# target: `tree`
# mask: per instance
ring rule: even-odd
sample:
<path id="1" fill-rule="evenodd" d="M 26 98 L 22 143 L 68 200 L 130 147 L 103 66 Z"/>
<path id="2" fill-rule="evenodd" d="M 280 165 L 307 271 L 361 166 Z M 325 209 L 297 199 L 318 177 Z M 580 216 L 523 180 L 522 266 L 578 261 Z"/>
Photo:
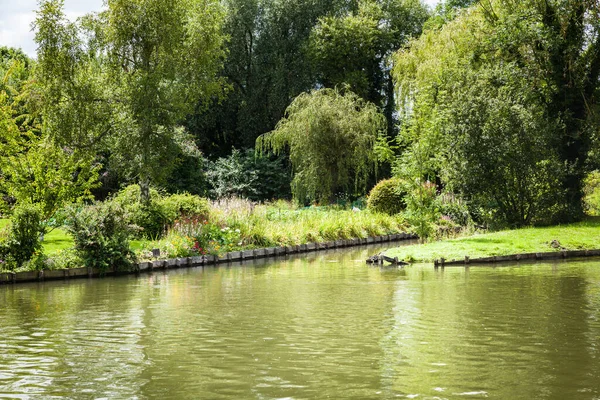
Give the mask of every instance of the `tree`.
<path id="1" fill-rule="evenodd" d="M 17 111 L 20 103 L 32 94 L 28 89 L 18 93 L 12 86 L 10 92 L 17 95 L 11 97 L 4 90 L 0 90 L 0 130 L 2 134 L 0 141 L 0 189 L 19 204 L 37 204 L 44 222 L 50 220 L 58 210 L 67 204 L 89 197 L 91 189 L 97 184 L 97 168 L 92 157 L 80 157 L 77 151 L 70 148 L 57 146 L 49 137 L 40 131 L 37 120 L 30 115 L 24 115 Z M 9 78 L 5 76 L 4 82 L 11 82 Z"/>
<path id="2" fill-rule="evenodd" d="M 108 10 L 90 15 L 76 23 L 71 23 L 64 18 L 62 0 L 43 1 L 36 22 L 40 78 L 45 91 L 47 123 L 50 130 L 60 142 L 76 143 L 80 147 L 94 145 L 101 140 L 108 145 L 115 160 L 128 170 L 140 185 L 143 201 L 149 201 L 149 184 L 163 182 L 174 164 L 178 151 L 190 144 L 187 136 L 179 127 L 183 119 L 192 111 L 198 99 L 209 98 L 220 90 L 222 84 L 215 76 L 222 63 L 224 37 L 221 31 L 223 11 L 218 1 L 188 0 L 108 0 Z"/>
<path id="3" fill-rule="evenodd" d="M 363 100 L 350 91 L 342 93 L 335 89 L 322 89 L 299 95 L 286 110 L 286 117 L 279 122 L 275 130 L 259 137 L 257 141 L 257 147 L 260 152 L 271 151 L 279 153 L 288 148 L 293 171 L 292 192 L 295 199 L 302 202 L 307 200 L 329 202 L 335 194 L 342 192 L 361 195 L 365 193 L 369 175 L 376 171 L 377 162 L 374 149 L 378 137 L 385 128 L 385 119 L 374 105 Z"/>
<path id="4" fill-rule="evenodd" d="M 397 125 L 394 116 L 395 107 L 394 96 L 394 86 L 390 72 L 392 68 L 388 58 L 412 37 L 418 36 L 421 32 L 422 25 L 429 16 L 426 8 L 421 2 L 412 0 L 391 0 L 385 1 L 363 0 L 358 3 L 358 9 L 349 11 L 341 15 L 326 16 L 319 19 L 318 23 L 312 30 L 308 46 L 310 58 L 314 64 L 319 84 L 331 88 L 343 85 L 349 85 L 350 90 L 384 110 L 388 126 L 388 134 L 391 138 Z"/>
<path id="5" fill-rule="evenodd" d="M 419 39 L 412 42 L 410 50 L 398 52 L 395 74 L 403 101 L 404 126 L 402 138 L 407 147 L 401 170 L 409 175 L 436 178 L 458 191 L 493 217 L 512 225 L 575 220 L 582 215 L 581 186 L 593 132 L 599 127 L 592 121 L 597 105 L 600 65 L 600 8 L 596 3 L 582 2 L 529 0 L 525 2 L 486 0 L 467 10 L 438 30 L 429 30 Z"/>
<path id="6" fill-rule="evenodd" d="M 233 147 L 240 149 L 253 147 L 257 136 L 272 130 L 283 116 L 287 107 L 296 96 L 315 87 L 314 74 L 311 61 L 306 53 L 307 41 L 313 28 L 321 16 L 345 12 L 354 2 L 345 0 L 224 0 L 227 11 L 224 27 L 228 40 L 228 52 L 221 75 L 228 84 L 225 99 L 218 97 L 200 102 L 198 111 L 189 118 L 186 125 L 205 154 L 212 159 L 229 155 Z"/>

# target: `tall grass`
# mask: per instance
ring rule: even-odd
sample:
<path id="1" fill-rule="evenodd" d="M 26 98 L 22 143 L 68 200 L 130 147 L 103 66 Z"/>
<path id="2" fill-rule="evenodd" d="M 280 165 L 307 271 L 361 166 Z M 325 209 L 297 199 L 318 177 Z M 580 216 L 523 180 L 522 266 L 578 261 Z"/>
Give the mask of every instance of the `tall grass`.
<path id="1" fill-rule="evenodd" d="M 279 201 L 273 204 L 255 205 L 247 201 L 239 199 L 231 199 L 218 201 L 211 205 L 211 222 L 223 227 L 227 226 L 241 231 L 241 235 L 245 246 L 293 245 L 297 244 L 374 236 L 401 232 L 407 230 L 407 226 L 402 217 L 373 213 L 367 210 L 357 211 L 323 207 L 296 208 L 291 203 Z"/>

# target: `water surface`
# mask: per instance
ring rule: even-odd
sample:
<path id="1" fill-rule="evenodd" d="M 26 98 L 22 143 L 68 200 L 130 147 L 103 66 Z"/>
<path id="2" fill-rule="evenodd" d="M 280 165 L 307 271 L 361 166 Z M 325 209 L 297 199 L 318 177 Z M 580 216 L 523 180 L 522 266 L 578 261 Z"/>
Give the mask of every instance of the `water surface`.
<path id="1" fill-rule="evenodd" d="M 418 265 L 399 270 L 365 266 L 364 259 L 378 250 L 372 247 L 325 253 L 239 266 L 197 268 L 150 275 L 0 287 L 0 398 L 114 398 L 243 399 L 406 398 L 591 399 L 600 397 L 600 261 L 491 267 L 451 268 L 435 271 L 431 265 Z"/>

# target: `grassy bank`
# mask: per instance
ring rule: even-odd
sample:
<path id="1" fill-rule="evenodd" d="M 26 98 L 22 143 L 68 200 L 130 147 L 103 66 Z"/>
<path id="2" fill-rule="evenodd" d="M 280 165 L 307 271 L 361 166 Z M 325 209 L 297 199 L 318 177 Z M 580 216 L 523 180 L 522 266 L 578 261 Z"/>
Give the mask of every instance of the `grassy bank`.
<path id="1" fill-rule="evenodd" d="M 152 249 L 160 249 L 162 258 L 174 258 L 210 254 L 219 255 L 232 251 L 330 241 L 342 239 L 362 238 L 392 234 L 409 231 L 402 217 L 333 207 L 312 207 L 298 208 L 288 202 L 280 201 L 274 203 L 259 205 L 239 199 L 210 203 L 208 216 L 198 217 L 182 217 L 173 224 L 162 238 L 155 240 L 142 239 L 132 240 L 129 245 L 140 261 L 153 259 Z M 54 260 L 49 263 L 51 268 L 76 267 L 83 262 L 70 250 L 74 244 L 73 239 L 64 229 L 56 228 L 45 236 L 43 243 L 44 254 Z M 3 219 L 0 223 L 0 229 L 6 227 L 10 221 Z M 30 268 L 25 264 L 25 270 Z"/>
<path id="2" fill-rule="evenodd" d="M 579 223 L 550 227 L 528 228 L 513 230 L 503 231 L 429 243 L 409 246 L 392 249 L 386 252 L 387 255 L 409 261 L 431 261 L 436 259 L 445 258 L 446 260 L 461 259 L 467 256 L 474 258 L 526 253 L 560 251 L 562 249 L 573 250 L 600 249 L 600 218 L 594 217 Z M 556 239 L 561 247 L 554 247 L 550 244 Z"/>
<path id="3" fill-rule="evenodd" d="M 391 216 L 365 211 L 357 211 L 327 207 L 296 208 L 287 202 L 280 202 L 264 205 L 255 205 L 245 201 L 236 199 L 211 204 L 210 218 L 206 221 L 183 220 L 175 224 L 163 239 L 156 241 L 136 242 L 141 258 L 149 258 L 149 249 L 158 247 L 166 257 L 179 257 L 199 254 L 220 254 L 231 251 L 337 240 L 341 239 L 360 238 L 406 232 L 408 228 L 401 216 Z"/>

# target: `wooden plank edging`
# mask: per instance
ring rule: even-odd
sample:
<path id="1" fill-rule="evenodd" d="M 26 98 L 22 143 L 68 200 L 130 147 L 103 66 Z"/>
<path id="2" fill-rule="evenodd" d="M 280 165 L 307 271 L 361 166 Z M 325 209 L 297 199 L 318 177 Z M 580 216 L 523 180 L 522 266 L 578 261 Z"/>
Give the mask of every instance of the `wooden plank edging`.
<path id="1" fill-rule="evenodd" d="M 596 249 L 594 250 L 565 250 L 549 252 L 526 253 L 501 256 L 494 256 L 478 258 L 471 258 L 468 256 L 461 260 L 446 260 L 442 258 L 434 260 L 434 267 L 461 266 L 476 264 L 491 264 L 511 262 L 515 262 L 533 260 L 537 261 L 542 260 L 553 260 L 571 258 L 600 257 L 600 249 Z"/>

